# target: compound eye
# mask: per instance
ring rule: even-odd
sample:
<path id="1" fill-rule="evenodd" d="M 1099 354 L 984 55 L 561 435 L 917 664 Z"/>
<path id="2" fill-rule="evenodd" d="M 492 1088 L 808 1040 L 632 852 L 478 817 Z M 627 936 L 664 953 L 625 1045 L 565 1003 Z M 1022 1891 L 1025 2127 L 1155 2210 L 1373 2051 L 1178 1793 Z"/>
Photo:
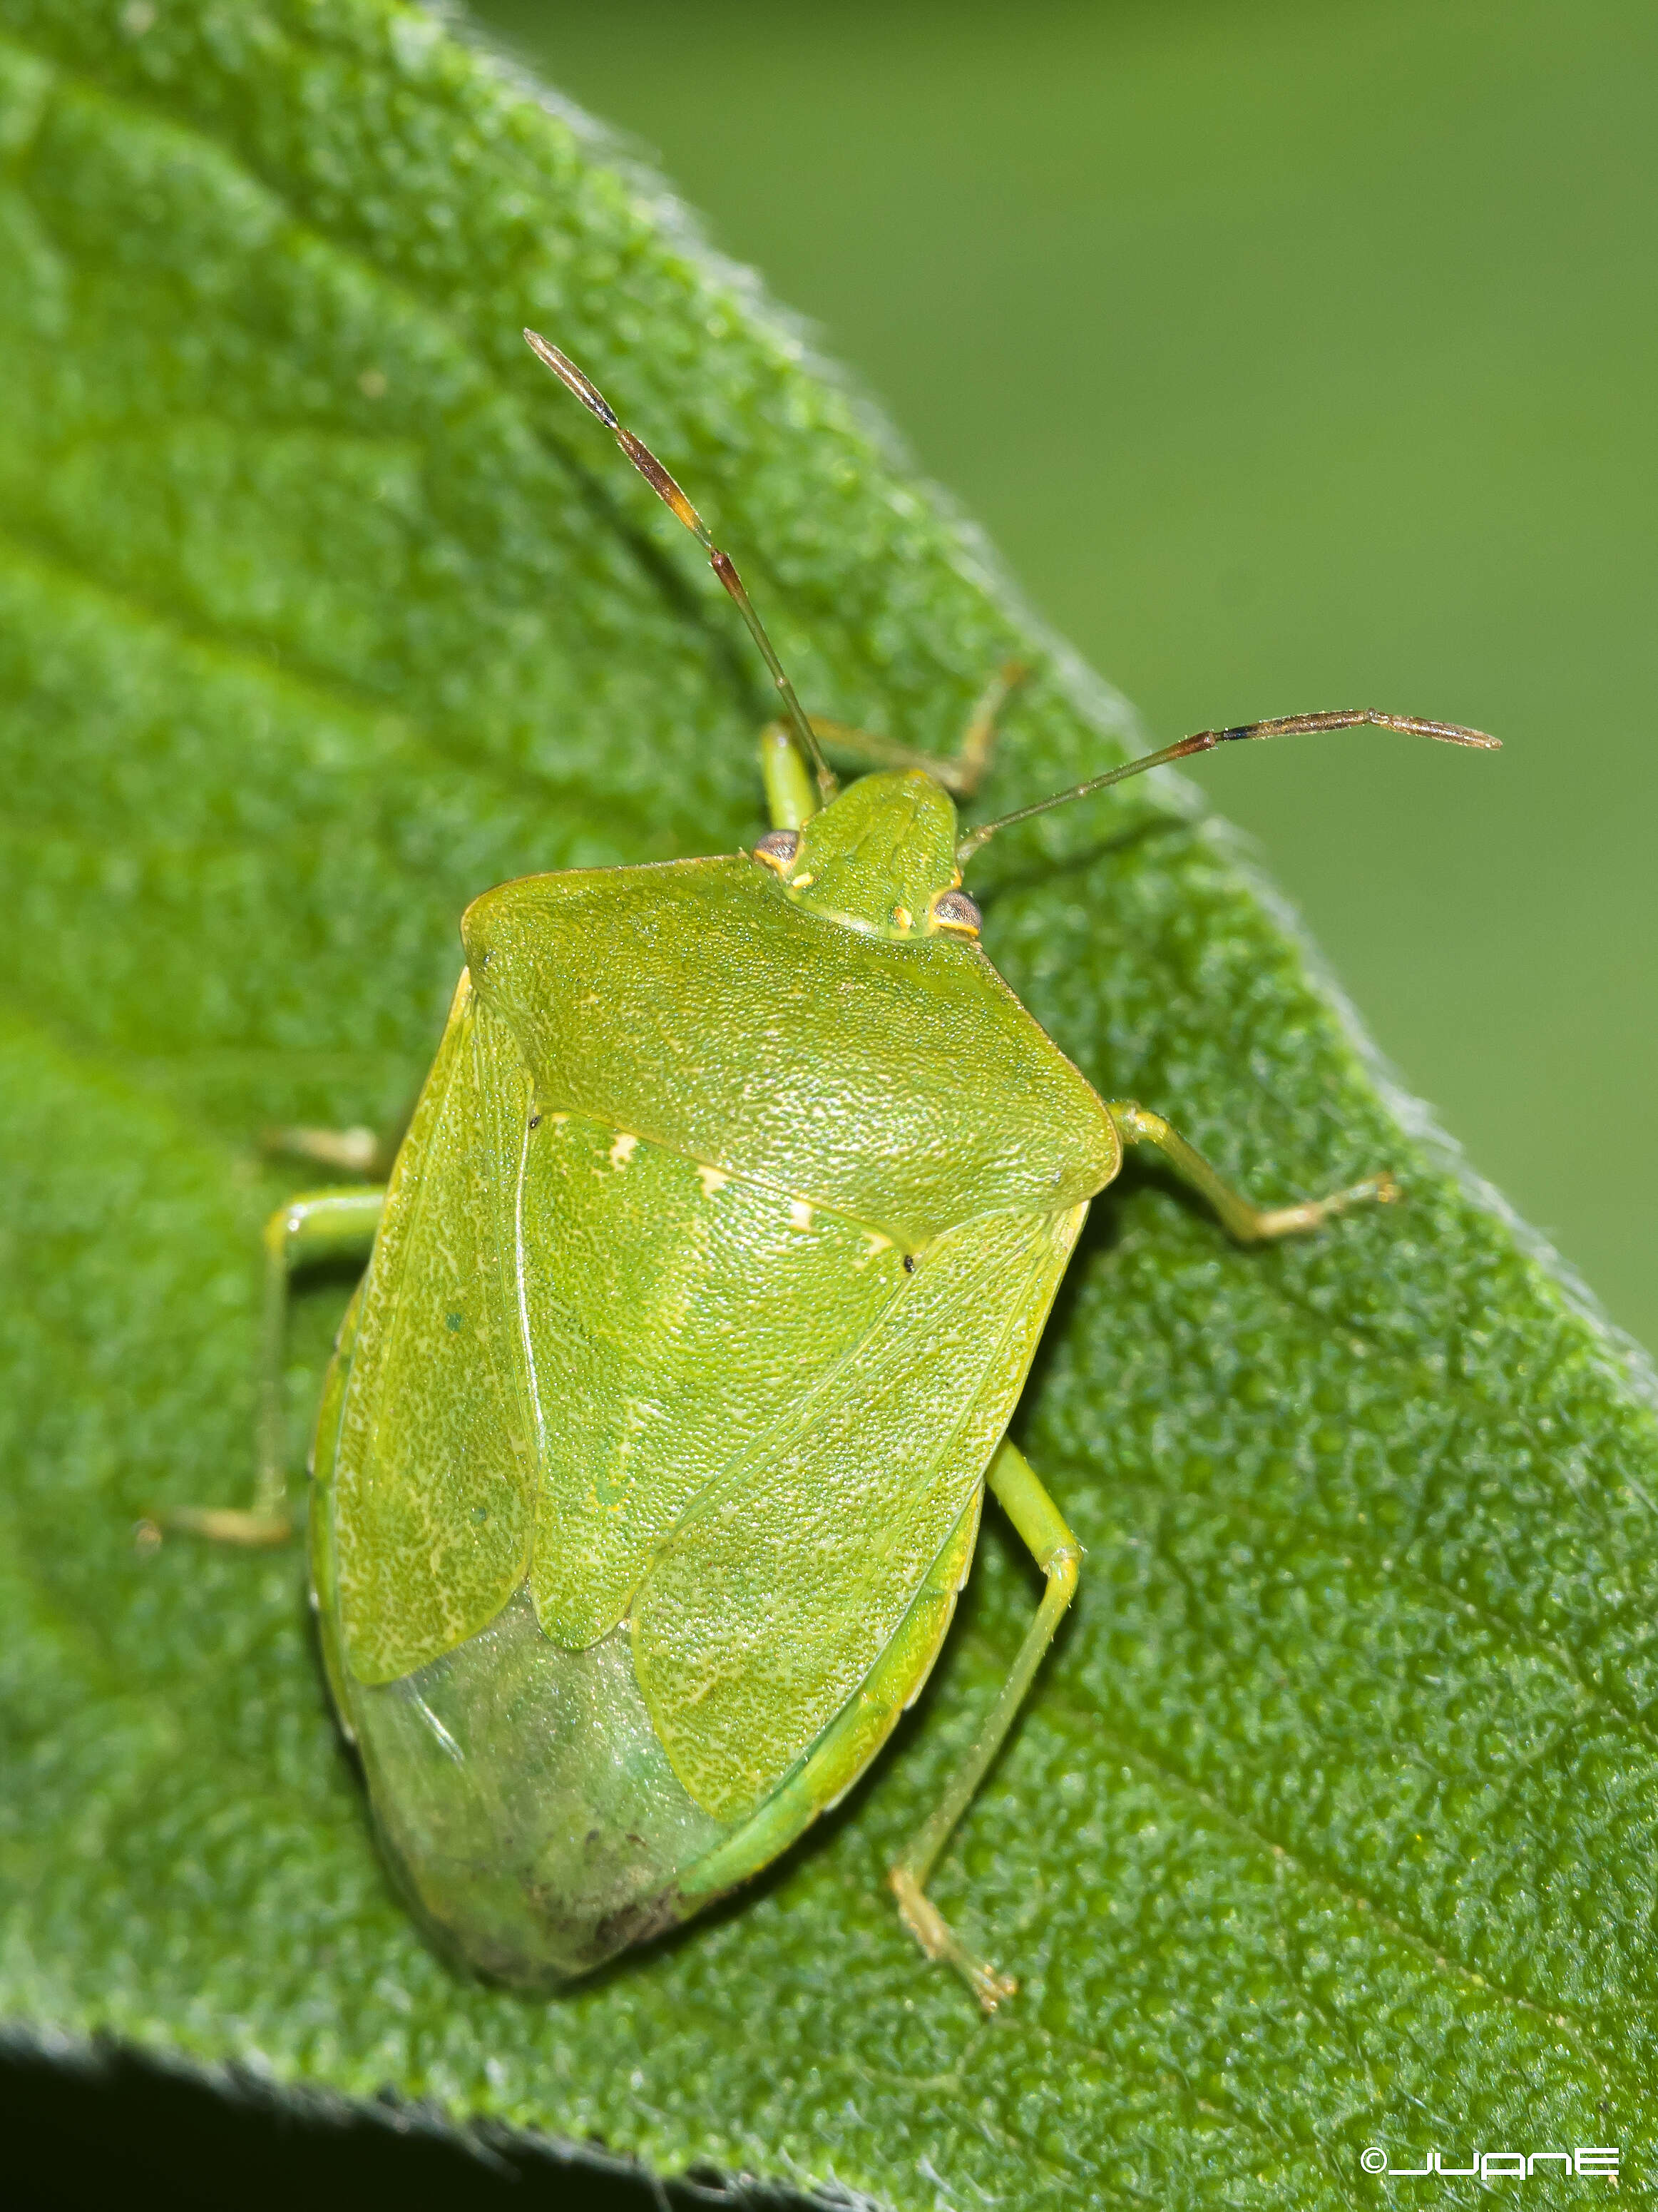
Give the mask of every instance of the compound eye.
<path id="1" fill-rule="evenodd" d="M 799 850 L 801 837 L 796 830 L 777 829 L 769 832 L 761 839 L 753 849 L 754 857 L 774 868 L 780 874 L 792 863 Z"/>
<path id="2" fill-rule="evenodd" d="M 978 936 L 983 921 L 981 910 L 975 901 L 960 890 L 950 890 L 941 894 L 932 902 L 932 916 L 936 927 L 967 935 Z"/>

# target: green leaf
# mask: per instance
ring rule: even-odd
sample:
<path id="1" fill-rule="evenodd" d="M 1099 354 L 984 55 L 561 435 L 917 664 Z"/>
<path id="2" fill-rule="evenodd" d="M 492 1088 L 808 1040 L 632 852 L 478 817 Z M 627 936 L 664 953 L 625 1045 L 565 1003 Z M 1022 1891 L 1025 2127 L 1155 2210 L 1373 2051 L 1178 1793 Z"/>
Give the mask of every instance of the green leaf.
<path id="1" fill-rule="evenodd" d="M 389 1892 L 319 1680 L 297 1558 L 133 1546 L 140 1516 L 247 1489 L 259 1220 L 285 1191 L 256 1151 L 269 1121 L 392 1122 L 419 1081 L 457 966 L 456 916 L 470 895 L 516 872 L 732 848 L 755 833 L 764 678 L 695 550 L 520 344 L 523 322 L 547 328 L 681 476 L 741 565 L 812 708 L 941 748 L 1011 652 L 1035 660 L 987 802 L 1011 806 L 1120 753 L 1128 716 L 1019 613 L 986 557 L 752 290 L 556 105 L 388 0 L 0 0 L 0 718 L 10 954 L 0 1012 L 4 1268 L 0 2008 L 26 2039 L 67 2053 L 106 2033 L 172 2063 L 250 2068 L 287 2094 L 423 2099 L 447 2116 L 604 2142 L 670 2175 L 699 2166 L 862 2191 L 886 2203 L 1330 2205 L 1376 2201 L 1358 2155 L 1635 2143 L 1658 2117 L 1654 1902 L 1658 1570 L 1650 1386 L 1549 1261 L 1385 1085 L 1284 917 L 1174 789 L 1076 810 L 987 852 L 987 946 L 1098 1086 L 1162 1109 L 1252 1191 L 1274 1200 L 1395 1166 L 1408 1202 L 1280 1250 L 1243 1252 L 1157 1175 L 1134 1170 L 1099 1205 L 1045 1344 L 1018 1431 L 1090 1551 L 1080 1600 L 1015 1741 L 944 1862 L 936 1893 L 1025 1984 L 989 2023 L 899 1929 L 881 1875 L 967 1739 L 1033 1605 L 1030 1572 L 993 1525 L 944 1664 L 875 1774 L 774 1870 L 718 1913 L 550 2006 L 457 1979 L 424 1948 Z M 291 1376 L 295 1458 L 346 1286 L 321 1280 L 302 1299 Z"/>

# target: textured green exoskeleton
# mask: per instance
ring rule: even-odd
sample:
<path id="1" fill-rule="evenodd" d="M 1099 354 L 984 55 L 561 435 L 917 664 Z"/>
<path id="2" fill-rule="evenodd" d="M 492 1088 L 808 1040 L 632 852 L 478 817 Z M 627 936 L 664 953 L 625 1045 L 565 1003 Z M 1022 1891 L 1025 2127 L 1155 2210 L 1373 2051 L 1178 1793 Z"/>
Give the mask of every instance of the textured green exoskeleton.
<path id="1" fill-rule="evenodd" d="M 476 1967 L 525 1985 L 554 1985 L 690 1914 L 774 1858 L 865 1769 L 932 1667 L 971 1560 L 987 1483 L 1048 1579 L 1044 1603 L 962 1771 L 891 1875 L 905 1918 L 930 1954 L 951 1960 L 990 2006 L 1014 1985 L 964 1948 L 923 1893 L 928 1874 L 1008 1729 L 1076 1583 L 1079 1547 L 1005 1431 L 1090 1200 L 1117 1174 L 1126 1141 L 1157 1145 L 1245 1239 L 1310 1227 L 1347 1204 L 1394 1194 L 1385 1176 L 1323 1200 L 1259 1212 L 1153 1115 L 1100 1098 L 1022 1007 L 984 955 L 960 870 L 989 830 L 959 838 L 950 789 L 969 788 L 989 751 L 993 700 L 953 762 L 922 764 L 846 731 L 834 739 L 891 763 L 841 793 L 735 577 L 674 483 L 563 356 L 531 339 L 702 541 L 762 646 L 790 714 L 762 747 L 774 826 L 751 854 L 530 878 L 485 892 L 462 920 L 465 965 L 438 1053 L 385 1191 L 321 1192 L 282 1211 L 270 1230 L 269 1369 L 275 1378 L 288 1272 L 298 1259 L 374 1238 L 370 1266 L 343 1327 L 317 1429 L 311 1526 L 313 1584 L 335 1705 L 361 1752 L 384 1845 L 427 1926 Z M 284 1528 L 276 1390 L 267 1380 L 260 1511 L 174 1516 L 213 1534 L 260 1538 Z M 1448 726 L 1348 713 L 1202 734 L 1153 761 L 1234 738 L 1372 720 L 1489 744 Z M 308 1139 L 337 1159 L 358 1139 Z"/>

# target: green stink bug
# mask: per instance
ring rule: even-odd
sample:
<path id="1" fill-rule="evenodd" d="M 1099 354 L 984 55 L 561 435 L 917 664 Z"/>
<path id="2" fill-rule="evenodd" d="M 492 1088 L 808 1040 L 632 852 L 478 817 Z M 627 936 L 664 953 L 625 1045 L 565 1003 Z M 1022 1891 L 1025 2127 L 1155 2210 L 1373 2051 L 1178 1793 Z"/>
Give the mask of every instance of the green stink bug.
<path id="1" fill-rule="evenodd" d="M 477 1969 L 527 1986 L 554 1986 L 690 1915 L 770 1862 L 866 1769 L 935 1662 L 970 1564 L 987 1486 L 1048 1579 L 1042 1603 L 962 1767 L 890 1874 L 902 1916 L 929 1955 L 954 1964 L 990 2008 L 1016 1984 L 967 1948 L 925 1894 L 929 1875 L 1008 1731 L 1077 1584 L 1080 1547 L 1005 1430 L 1085 1212 L 1134 1142 L 1157 1146 L 1240 1239 L 1273 1238 L 1395 1193 L 1385 1174 L 1321 1200 L 1257 1210 L 1153 1113 L 1096 1095 L 985 957 L 963 866 L 1005 823 L 1223 742 L 1370 723 L 1486 748 L 1496 741 L 1448 724 L 1346 710 L 1204 732 L 961 836 L 954 803 L 983 772 L 1005 675 L 951 762 L 927 760 L 805 716 L 736 573 L 672 478 L 558 349 L 526 331 L 531 347 L 603 423 L 706 551 L 764 656 L 787 714 L 761 741 L 772 827 L 749 854 L 528 878 L 484 892 L 462 918 L 465 963 L 441 1042 L 385 1190 L 324 1190 L 296 1200 L 270 1223 L 259 1498 L 253 1512 L 173 1515 L 203 1533 L 259 1542 L 287 1533 L 278 1382 L 288 1275 L 312 1256 L 373 1246 L 329 1370 L 313 1450 L 312 1577 L 332 1698 L 361 1756 L 385 1849 L 427 1928 Z M 876 769 L 841 792 L 822 750 L 826 734 Z M 313 1155 L 352 1163 L 356 1139 L 300 1133 Z"/>

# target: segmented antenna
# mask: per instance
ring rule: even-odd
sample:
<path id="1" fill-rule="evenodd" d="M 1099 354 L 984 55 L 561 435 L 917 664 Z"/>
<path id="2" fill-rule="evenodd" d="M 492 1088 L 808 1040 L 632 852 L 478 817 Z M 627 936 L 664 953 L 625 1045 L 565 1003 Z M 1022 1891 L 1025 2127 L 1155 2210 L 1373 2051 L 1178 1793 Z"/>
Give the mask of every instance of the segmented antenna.
<path id="1" fill-rule="evenodd" d="M 1210 750 L 1221 744 L 1366 726 L 1425 737 L 1479 750 L 1500 750 L 1500 739 L 1457 725 L 1363 709 L 1326 711 L 1270 719 L 1227 728 L 1201 732 L 972 830 L 957 844 L 957 862 L 963 866 L 999 830 L 1147 771 Z"/>
<path id="2" fill-rule="evenodd" d="M 786 708 L 793 732 L 813 770 L 823 805 L 835 796 L 838 785 L 789 679 L 729 556 L 715 545 L 705 524 L 674 478 L 641 441 L 623 425 L 598 388 L 559 349 L 527 327 L 522 333 L 531 350 L 613 434 L 623 453 L 684 527 L 692 533 L 708 553 L 713 570 L 738 607 L 764 659 Z"/>

